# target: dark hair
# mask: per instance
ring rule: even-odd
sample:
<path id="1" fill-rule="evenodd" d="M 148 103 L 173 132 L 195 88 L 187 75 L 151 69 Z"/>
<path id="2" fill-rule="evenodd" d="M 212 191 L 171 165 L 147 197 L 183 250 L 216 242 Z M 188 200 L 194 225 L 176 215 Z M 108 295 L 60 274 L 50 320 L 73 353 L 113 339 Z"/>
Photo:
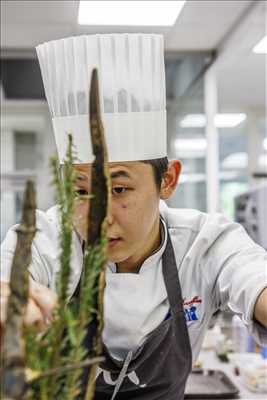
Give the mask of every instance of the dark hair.
<path id="1" fill-rule="evenodd" d="M 168 168 L 168 160 L 167 156 L 162 158 L 150 160 L 147 160 L 141 161 L 146 164 L 150 164 L 152 166 L 154 174 L 155 182 L 157 186 L 158 190 L 160 190 L 163 177 L 166 172 Z"/>

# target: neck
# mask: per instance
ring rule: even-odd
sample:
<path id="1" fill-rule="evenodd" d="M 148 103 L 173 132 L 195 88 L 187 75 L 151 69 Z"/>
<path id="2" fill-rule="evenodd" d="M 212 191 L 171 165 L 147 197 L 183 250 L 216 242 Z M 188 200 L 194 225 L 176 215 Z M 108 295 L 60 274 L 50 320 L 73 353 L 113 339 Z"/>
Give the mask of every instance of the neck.
<path id="1" fill-rule="evenodd" d="M 142 251 L 139 255 L 133 256 L 129 259 L 117 264 L 117 272 L 122 273 L 138 273 L 144 261 L 150 256 L 159 248 L 161 241 L 160 222 L 160 218 L 158 217 L 149 234 L 146 241 L 146 245 L 142 247 Z"/>

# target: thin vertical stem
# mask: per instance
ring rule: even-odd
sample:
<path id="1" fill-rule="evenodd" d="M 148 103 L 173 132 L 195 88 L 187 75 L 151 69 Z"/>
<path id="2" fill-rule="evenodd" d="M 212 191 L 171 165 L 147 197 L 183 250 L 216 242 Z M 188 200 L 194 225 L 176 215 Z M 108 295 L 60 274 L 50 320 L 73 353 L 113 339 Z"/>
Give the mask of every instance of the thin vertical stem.
<path id="1" fill-rule="evenodd" d="M 25 363 L 25 342 L 23 336 L 23 319 L 28 301 L 29 283 L 29 279 L 28 268 L 31 262 L 31 245 L 36 232 L 36 206 L 35 191 L 33 182 L 27 181 L 23 204 L 22 219 L 21 223 L 16 230 L 17 234 L 17 242 L 11 269 L 10 292 L 7 309 L 7 316 L 3 344 L 3 387 L 4 397 L 11 399 L 20 399 L 22 398 L 26 388 Z"/>
<path id="2" fill-rule="evenodd" d="M 103 255 L 102 263 L 99 267 L 99 275 L 96 283 L 97 287 L 96 307 L 97 309 L 97 322 L 98 320 L 95 342 L 95 353 L 98 357 L 102 352 L 102 340 L 103 318 L 103 301 L 105 282 L 105 274 L 104 270 L 106 262 L 106 217 L 108 212 L 110 191 L 110 181 L 108 169 L 107 149 L 105 141 L 103 123 L 102 125 L 99 97 L 99 87 L 97 70 L 93 69 L 90 88 L 90 108 L 89 113 L 91 137 L 93 151 L 95 158 L 92 168 L 92 181 L 93 195 L 89 209 L 88 222 L 88 229 L 87 246 L 96 246 L 100 243 L 100 250 Z M 98 364 L 94 364 L 90 370 L 85 399 L 89 400 L 93 399 L 95 388 L 95 382 L 96 372 Z"/>

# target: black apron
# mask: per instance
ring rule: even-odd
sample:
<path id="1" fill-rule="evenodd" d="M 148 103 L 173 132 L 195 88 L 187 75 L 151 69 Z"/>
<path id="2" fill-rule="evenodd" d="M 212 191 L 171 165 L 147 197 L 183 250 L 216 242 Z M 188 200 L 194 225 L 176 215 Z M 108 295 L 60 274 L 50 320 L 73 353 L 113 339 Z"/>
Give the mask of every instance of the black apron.
<path id="1" fill-rule="evenodd" d="M 96 384 L 95 400 L 182 400 L 184 396 L 185 385 L 192 366 L 192 355 L 188 332 L 183 309 L 183 301 L 177 267 L 174 252 L 169 233 L 167 233 L 167 245 L 162 257 L 162 269 L 170 306 L 170 317 L 162 322 L 154 331 L 149 334 L 144 343 L 137 351 L 128 353 L 126 359 L 120 362 L 113 358 L 106 347 L 104 345 L 104 351 L 105 361 L 101 363 L 97 373 Z"/>

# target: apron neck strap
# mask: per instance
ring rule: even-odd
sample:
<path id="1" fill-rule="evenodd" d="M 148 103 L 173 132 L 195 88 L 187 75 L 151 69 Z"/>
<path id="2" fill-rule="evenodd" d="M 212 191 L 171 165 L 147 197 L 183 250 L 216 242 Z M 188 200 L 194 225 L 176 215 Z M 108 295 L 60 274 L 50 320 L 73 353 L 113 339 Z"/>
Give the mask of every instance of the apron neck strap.
<path id="1" fill-rule="evenodd" d="M 166 288 L 170 305 L 171 311 L 174 316 L 178 312 L 183 312 L 183 301 L 181 289 L 176 262 L 175 255 L 168 228 L 167 229 L 167 242 L 165 250 L 162 257 L 162 263 L 163 275 Z"/>

